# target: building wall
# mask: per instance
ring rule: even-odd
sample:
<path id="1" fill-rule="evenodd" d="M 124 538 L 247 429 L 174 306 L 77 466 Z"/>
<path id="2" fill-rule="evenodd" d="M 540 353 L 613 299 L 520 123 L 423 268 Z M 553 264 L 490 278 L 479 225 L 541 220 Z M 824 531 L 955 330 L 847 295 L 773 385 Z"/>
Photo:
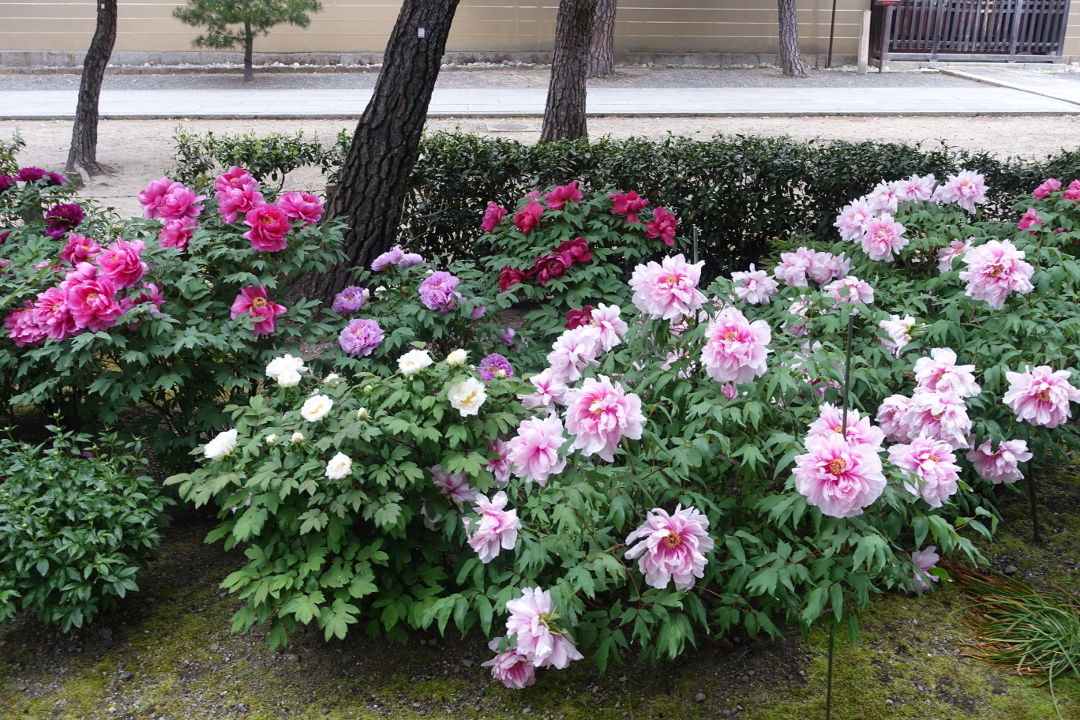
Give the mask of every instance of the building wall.
<path id="1" fill-rule="evenodd" d="M 769 53 L 777 51 L 776 0 L 620 0 L 616 23 L 617 52 L 654 53 Z M 317 52 L 382 52 L 401 3 L 390 0 L 323 0 L 323 10 L 313 15 L 309 28 L 278 26 L 256 41 L 256 51 L 270 53 Z M 507 0 L 462 0 L 448 43 L 448 51 L 541 52 L 552 48 L 557 1 L 511 2 Z M 95 8 L 93 0 L 0 0 L 0 50 L 41 51 L 84 51 L 94 29 Z M 117 51 L 172 52 L 190 51 L 196 31 L 172 18 L 172 10 L 181 3 L 176 0 L 120 0 Z M 832 0 L 798 0 L 799 32 L 805 54 L 822 53 L 827 50 Z M 837 0 L 834 52 L 849 55 L 856 52 L 862 12 L 870 0 Z M 1080 55 L 1080 1 L 1074 3 L 1067 34 L 1066 55 Z"/>

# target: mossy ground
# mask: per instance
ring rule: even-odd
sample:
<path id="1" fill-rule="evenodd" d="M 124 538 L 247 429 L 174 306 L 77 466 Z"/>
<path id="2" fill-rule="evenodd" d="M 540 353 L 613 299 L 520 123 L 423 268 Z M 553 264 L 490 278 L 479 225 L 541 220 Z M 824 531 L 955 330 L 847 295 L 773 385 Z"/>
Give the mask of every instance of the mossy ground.
<path id="1" fill-rule="evenodd" d="M 773 641 L 708 641 L 673 664 L 657 667 L 615 667 L 602 677 L 584 663 L 562 672 L 542 671 L 536 685 L 517 693 L 492 682 L 481 664 L 490 655 L 482 638 L 416 637 L 403 647 L 359 636 L 324 644 L 319 633 L 300 633 L 286 651 L 270 652 L 261 633 L 229 634 L 230 618 L 238 604 L 216 586 L 238 563 L 237 557 L 201 543 L 209 525 L 189 519 L 177 522 L 158 560 L 139 577 L 143 590 L 87 629 L 65 636 L 24 617 L 0 631 L 0 717 L 84 720 L 103 718 L 227 719 L 232 718 L 557 718 L 599 720 L 630 718 L 738 718 L 742 720 L 807 720 L 824 717 L 828 629 L 820 626 L 804 639 L 797 635 Z M 1049 689 L 1037 681 L 963 657 L 963 647 L 973 638 L 961 621 L 966 602 L 956 588 L 946 587 L 924 598 L 890 595 L 879 598 L 860 615 L 862 644 L 852 647 L 842 631 L 836 637 L 833 719 L 838 720 L 914 719 L 1041 720 L 1080 718 L 1080 681 L 1056 683 L 1056 713 Z M 1045 539 L 1041 547 L 1031 544 L 1026 502 L 1016 498 L 1002 502 L 1005 518 L 997 542 L 983 546 L 993 566 L 1037 586 L 1053 583 L 1080 591 L 1080 483 L 1075 469 L 1040 481 L 1041 518 Z"/>

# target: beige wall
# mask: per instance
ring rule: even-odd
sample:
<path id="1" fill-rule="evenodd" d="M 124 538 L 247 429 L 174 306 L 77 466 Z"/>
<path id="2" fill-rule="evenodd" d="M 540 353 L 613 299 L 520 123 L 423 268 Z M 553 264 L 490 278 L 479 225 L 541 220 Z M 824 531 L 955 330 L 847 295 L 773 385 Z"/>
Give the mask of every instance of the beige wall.
<path id="1" fill-rule="evenodd" d="M 767 53 L 776 51 L 776 0 L 622 0 L 615 25 L 618 52 L 706 52 Z M 323 10 L 313 15 L 308 29 L 281 25 L 256 42 L 256 52 L 381 52 L 401 3 L 390 0 L 323 0 Z M 448 50 L 479 51 L 549 51 L 553 40 L 556 0 L 530 3 L 493 0 L 462 0 L 448 45 Z M 40 50 L 81 51 L 87 48 L 94 24 L 94 0 L 0 0 L 0 50 Z M 196 31 L 170 17 L 177 0 L 120 0 L 120 16 L 116 51 L 189 51 Z M 800 36 L 804 53 L 825 53 L 828 41 L 831 0 L 797 0 Z M 835 53 L 852 55 L 856 49 L 861 11 L 870 0 L 838 0 Z M 1080 0 L 1074 3 L 1065 55 L 1080 55 Z"/>

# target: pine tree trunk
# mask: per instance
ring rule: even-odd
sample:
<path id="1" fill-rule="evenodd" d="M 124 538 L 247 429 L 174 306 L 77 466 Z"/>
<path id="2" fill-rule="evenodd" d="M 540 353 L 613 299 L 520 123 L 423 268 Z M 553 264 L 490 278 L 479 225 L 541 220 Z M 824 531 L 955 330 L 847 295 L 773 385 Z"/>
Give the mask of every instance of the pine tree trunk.
<path id="1" fill-rule="evenodd" d="M 338 180 L 337 188 L 329 202 L 329 215 L 347 215 L 349 227 L 345 231 L 344 246 L 348 259 L 341 267 L 315 280 L 314 292 L 327 299 L 348 283 L 350 267 L 367 267 L 373 259 L 392 245 L 398 233 L 403 205 L 409 189 L 409 178 L 415 163 L 433 89 L 438 76 L 447 39 L 459 0 L 405 0 L 384 53 L 383 66 L 373 91 L 373 95 L 358 124 Z M 423 27 L 424 38 L 417 37 Z"/>
<path id="2" fill-rule="evenodd" d="M 617 0 L 597 0 L 596 9 L 591 33 L 588 70 L 587 77 L 609 77 L 614 74 L 614 25 L 617 7 Z"/>
<path id="3" fill-rule="evenodd" d="M 552 69 L 540 141 L 547 141 L 587 137 L 586 108 L 586 79 L 589 50 L 589 41 L 597 0 L 561 0 L 558 11 Z"/>
<path id="4" fill-rule="evenodd" d="M 95 0 L 97 7 L 96 29 L 84 61 L 70 146 L 65 171 L 77 182 L 84 180 L 83 176 L 90 177 L 110 172 L 110 168 L 98 162 L 96 157 L 99 113 L 99 98 L 104 75 L 115 42 L 118 16 L 117 0 Z"/>
<path id="5" fill-rule="evenodd" d="M 254 81 L 253 70 L 253 43 L 254 35 L 249 21 L 244 21 L 244 72 L 243 81 L 250 82 Z"/>
<path id="6" fill-rule="evenodd" d="M 796 0 L 778 0 L 779 40 L 779 52 L 783 74 L 790 77 L 803 78 L 807 76 L 806 69 L 801 57 L 797 26 Z"/>

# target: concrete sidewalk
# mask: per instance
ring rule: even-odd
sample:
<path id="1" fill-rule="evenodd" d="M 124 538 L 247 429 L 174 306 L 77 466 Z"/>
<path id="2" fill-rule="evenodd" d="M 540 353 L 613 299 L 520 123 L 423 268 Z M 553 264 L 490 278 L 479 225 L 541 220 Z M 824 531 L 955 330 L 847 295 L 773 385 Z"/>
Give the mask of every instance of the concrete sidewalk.
<path id="1" fill-rule="evenodd" d="M 1080 113 L 1080 82 L 1043 76 L 1033 81 L 1030 73 L 1010 77 L 1011 86 L 980 84 L 989 81 L 972 73 L 964 77 L 981 82 L 969 86 L 875 87 L 807 87 L 801 88 L 743 87 L 591 88 L 588 92 L 588 114 L 595 116 L 730 116 L 753 115 L 803 116 L 832 115 L 1048 115 Z M 331 89 L 190 88 L 143 90 L 103 90 L 100 103 L 100 117 L 110 119 L 356 118 L 362 113 L 371 95 L 371 89 Z M 437 88 L 432 95 L 429 117 L 543 116 L 547 88 L 491 88 Z M 0 120 L 71 119 L 75 114 L 76 90 L 0 90 Z M 1053 90 L 1051 96 L 1041 93 L 1039 82 Z"/>

